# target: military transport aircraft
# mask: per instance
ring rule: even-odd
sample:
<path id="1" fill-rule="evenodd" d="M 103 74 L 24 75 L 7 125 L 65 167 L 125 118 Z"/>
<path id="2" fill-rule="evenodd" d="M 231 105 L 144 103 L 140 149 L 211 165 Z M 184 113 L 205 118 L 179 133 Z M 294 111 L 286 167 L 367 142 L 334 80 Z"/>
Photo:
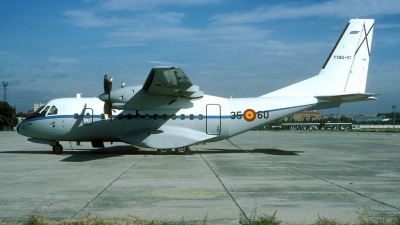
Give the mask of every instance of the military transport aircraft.
<path id="1" fill-rule="evenodd" d="M 369 63 L 374 20 L 370 19 L 353 19 L 348 22 L 318 75 L 270 93 L 258 97 L 248 98 L 232 98 L 228 99 L 206 95 L 197 86 L 193 84 L 182 70 L 176 67 L 160 68 L 152 68 L 143 86 L 135 86 L 125 87 L 124 82 L 119 89 L 112 90 L 112 78 L 104 77 L 104 93 L 97 98 L 64 98 L 52 100 L 21 122 L 17 129 L 19 134 L 29 137 L 29 142 L 51 145 L 54 153 L 59 154 L 64 150 L 59 141 L 75 141 L 78 145 L 82 142 L 91 142 L 93 147 L 104 147 L 104 142 L 122 142 L 141 147 L 155 148 L 161 154 L 168 154 L 174 149 L 177 154 L 186 154 L 189 150 L 189 146 L 204 142 L 209 142 L 223 140 L 279 119 L 301 111 L 322 109 L 338 107 L 343 103 L 374 100 L 377 94 L 365 93 L 367 74 Z"/>

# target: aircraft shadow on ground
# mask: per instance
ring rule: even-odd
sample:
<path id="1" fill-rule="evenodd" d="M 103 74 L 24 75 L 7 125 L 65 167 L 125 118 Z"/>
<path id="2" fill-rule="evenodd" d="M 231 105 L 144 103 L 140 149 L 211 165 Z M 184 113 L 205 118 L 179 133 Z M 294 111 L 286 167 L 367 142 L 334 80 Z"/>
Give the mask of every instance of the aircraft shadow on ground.
<path id="1" fill-rule="evenodd" d="M 59 154 L 60 157 L 65 157 L 66 155 L 70 155 L 67 157 L 59 161 L 66 162 L 84 162 L 115 157 L 127 155 L 157 155 L 157 151 L 153 150 L 140 150 L 139 148 L 132 146 L 115 146 L 99 149 L 86 149 L 64 150 L 62 154 Z M 234 149 L 206 149 L 204 150 L 192 150 L 192 155 L 207 154 L 241 154 L 249 152 L 250 153 L 261 153 L 271 155 L 280 155 L 284 156 L 297 155 L 303 152 L 299 151 L 287 151 L 276 149 L 262 149 L 246 150 L 246 151 Z M 28 154 L 55 154 L 50 150 L 37 150 L 35 151 L 4 151 L 0 152 L 0 154 Z M 176 154 L 172 150 L 171 155 Z"/>
<path id="2" fill-rule="evenodd" d="M 288 151 L 276 149 L 260 149 L 256 148 L 258 149 L 248 150 L 244 150 L 246 151 L 234 149 L 213 149 L 207 150 L 193 151 L 194 154 L 211 154 L 230 153 L 261 153 L 269 155 L 298 155 L 298 153 L 303 153 L 303 151 Z"/>

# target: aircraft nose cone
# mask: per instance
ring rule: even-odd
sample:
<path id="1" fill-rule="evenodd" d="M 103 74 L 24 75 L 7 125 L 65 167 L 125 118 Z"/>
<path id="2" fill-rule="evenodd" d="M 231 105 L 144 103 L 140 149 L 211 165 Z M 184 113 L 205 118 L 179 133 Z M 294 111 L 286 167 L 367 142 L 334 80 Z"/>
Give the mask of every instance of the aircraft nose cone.
<path id="1" fill-rule="evenodd" d="M 19 130 L 20 126 L 21 123 L 20 122 L 17 126 L 17 131 L 20 135 L 21 134 Z"/>
<path id="2" fill-rule="evenodd" d="M 108 101 L 109 99 L 109 94 L 104 93 L 100 95 L 99 96 L 98 98 L 103 101 Z"/>
<path id="3" fill-rule="evenodd" d="M 32 124 L 33 123 L 28 123 L 23 121 L 18 124 L 16 130 L 17 128 L 17 131 L 20 135 L 27 136 L 29 135 L 29 129 L 28 129 Z"/>

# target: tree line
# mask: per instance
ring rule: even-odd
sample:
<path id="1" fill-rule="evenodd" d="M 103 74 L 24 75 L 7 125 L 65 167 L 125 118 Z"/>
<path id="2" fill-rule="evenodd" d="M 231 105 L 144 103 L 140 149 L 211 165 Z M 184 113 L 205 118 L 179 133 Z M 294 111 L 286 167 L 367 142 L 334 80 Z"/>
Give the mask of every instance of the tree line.
<path id="1" fill-rule="evenodd" d="M 0 131 L 8 130 L 15 127 L 18 123 L 18 119 L 17 119 L 15 111 L 13 107 L 6 102 L 2 101 L 0 101 Z"/>

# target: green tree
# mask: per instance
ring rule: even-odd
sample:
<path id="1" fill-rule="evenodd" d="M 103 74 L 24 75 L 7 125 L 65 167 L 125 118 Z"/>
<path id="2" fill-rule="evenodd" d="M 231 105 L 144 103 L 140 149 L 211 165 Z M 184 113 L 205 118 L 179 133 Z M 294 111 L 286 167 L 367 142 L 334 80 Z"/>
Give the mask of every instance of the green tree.
<path id="1" fill-rule="evenodd" d="M 16 126 L 18 122 L 15 112 L 13 107 L 11 106 L 6 102 L 0 101 L 0 131 L 2 131 L 5 129 L 11 128 Z"/>

